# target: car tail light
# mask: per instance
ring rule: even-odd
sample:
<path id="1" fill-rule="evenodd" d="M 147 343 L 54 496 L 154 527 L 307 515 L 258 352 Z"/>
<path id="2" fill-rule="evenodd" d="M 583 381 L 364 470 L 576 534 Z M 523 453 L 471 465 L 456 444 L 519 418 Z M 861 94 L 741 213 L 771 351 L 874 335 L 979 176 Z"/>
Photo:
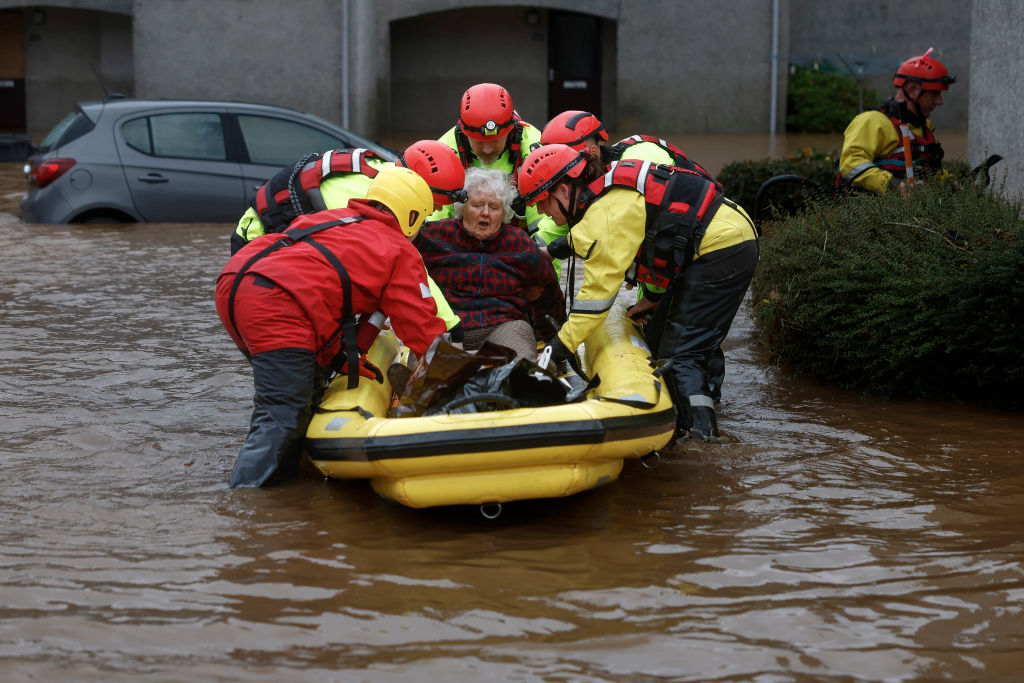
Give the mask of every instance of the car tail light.
<path id="1" fill-rule="evenodd" d="M 68 171 L 77 162 L 73 159 L 67 158 L 56 158 L 42 161 L 31 168 L 28 173 L 28 183 L 32 186 L 39 188 L 44 188 Z"/>

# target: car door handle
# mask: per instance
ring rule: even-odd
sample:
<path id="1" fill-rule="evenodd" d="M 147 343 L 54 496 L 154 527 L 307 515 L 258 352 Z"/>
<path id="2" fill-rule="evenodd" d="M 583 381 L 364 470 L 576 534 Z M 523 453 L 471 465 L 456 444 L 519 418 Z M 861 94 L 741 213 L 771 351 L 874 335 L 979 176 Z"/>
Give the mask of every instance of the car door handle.
<path id="1" fill-rule="evenodd" d="M 168 182 L 167 178 L 157 173 L 150 173 L 145 176 L 141 176 L 137 179 L 141 182 L 153 184 L 159 183 L 163 183 Z"/>

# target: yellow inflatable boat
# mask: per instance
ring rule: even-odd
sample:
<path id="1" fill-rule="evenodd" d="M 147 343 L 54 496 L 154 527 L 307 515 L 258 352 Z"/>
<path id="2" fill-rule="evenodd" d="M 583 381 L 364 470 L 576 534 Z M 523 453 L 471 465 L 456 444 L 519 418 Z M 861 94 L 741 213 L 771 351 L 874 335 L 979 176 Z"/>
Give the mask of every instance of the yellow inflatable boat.
<path id="1" fill-rule="evenodd" d="M 486 412 L 398 418 L 386 417 L 392 394 L 390 385 L 361 377 L 359 387 L 348 390 L 346 376 L 334 379 L 307 431 L 306 451 L 313 464 L 326 476 L 338 479 L 367 478 L 377 493 L 410 507 L 477 504 L 486 513 L 509 501 L 567 496 L 617 480 L 626 458 L 642 458 L 668 444 L 675 428 L 675 411 L 667 390 L 652 372 L 647 345 L 621 305 L 616 306 L 603 326 L 584 345 L 586 372 L 601 379 L 580 402 Z M 389 331 L 379 336 L 368 358 L 380 368 L 387 368 L 399 353 L 399 341 Z"/>

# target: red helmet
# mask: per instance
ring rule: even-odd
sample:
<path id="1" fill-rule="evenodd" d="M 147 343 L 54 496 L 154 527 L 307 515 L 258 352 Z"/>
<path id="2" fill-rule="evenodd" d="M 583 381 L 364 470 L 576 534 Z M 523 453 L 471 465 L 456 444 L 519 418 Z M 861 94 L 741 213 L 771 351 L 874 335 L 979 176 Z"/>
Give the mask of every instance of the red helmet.
<path id="1" fill-rule="evenodd" d="M 460 104 L 459 127 L 468 138 L 485 141 L 508 134 L 512 129 L 516 117 L 511 98 L 505 87 L 490 83 L 481 83 L 471 87 L 464 93 Z"/>
<path id="2" fill-rule="evenodd" d="M 461 162 L 454 150 L 446 144 L 436 140 L 421 140 L 412 144 L 399 154 L 396 165 L 402 167 L 410 168 L 426 180 L 433 194 L 435 203 L 442 205 L 466 201 L 466 195 L 463 189 L 465 172 Z"/>
<path id="3" fill-rule="evenodd" d="M 585 151 L 577 151 L 564 144 L 553 144 L 542 146 L 530 153 L 524 161 L 518 175 L 518 188 L 520 196 L 527 206 L 532 205 L 548 196 L 550 189 L 567 176 L 571 178 L 579 178 L 586 167 L 588 157 Z"/>
<path id="4" fill-rule="evenodd" d="M 543 131 L 541 137 L 541 144 L 549 144 L 562 143 L 580 152 L 585 148 L 587 139 L 594 136 L 599 136 L 602 141 L 608 141 L 608 135 L 601 121 L 593 113 L 577 110 L 569 110 L 561 113 L 548 122 Z"/>
<path id="5" fill-rule="evenodd" d="M 951 76 L 944 65 L 930 55 L 934 48 L 929 48 L 923 55 L 906 60 L 899 68 L 893 77 L 894 87 L 901 88 L 908 82 L 916 82 L 921 84 L 923 90 L 947 91 L 951 83 L 957 82 L 955 76 Z"/>

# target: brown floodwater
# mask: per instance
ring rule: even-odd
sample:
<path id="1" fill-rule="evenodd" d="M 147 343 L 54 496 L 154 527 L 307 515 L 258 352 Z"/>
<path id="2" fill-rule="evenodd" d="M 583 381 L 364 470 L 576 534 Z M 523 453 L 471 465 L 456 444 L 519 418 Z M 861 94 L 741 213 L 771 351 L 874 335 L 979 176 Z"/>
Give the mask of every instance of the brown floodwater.
<path id="1" fill-rule="evenodd" d="M 0 591 L 0 674 L 4 680 L 159 681 L 206 680 L 305 681 L 1016 680 L 1024 662 L 1024 477 L 1020 415 L 949 403 L 872 400 L 816 383 L 772 365 L 757 346 L 749 310 L 742 309 L 726 345 L 728 372 L 719 418 L 727 443 L 680 445 L 649 471 L 633 460 L 612 485 L 569 498 L 508 504 L 496 520 L 483 519 L 476 508 L 410 510 L 377 497 L 366 483 L 306 479 L 264 490 L 228 490 L 225 484 L 250 416 L 252 385 L 247 365 L 219 325 L 212 299 L 214 279 L 228 256 L 229 225 L 38 226 L 0 212 L 0 360 Z"/>

